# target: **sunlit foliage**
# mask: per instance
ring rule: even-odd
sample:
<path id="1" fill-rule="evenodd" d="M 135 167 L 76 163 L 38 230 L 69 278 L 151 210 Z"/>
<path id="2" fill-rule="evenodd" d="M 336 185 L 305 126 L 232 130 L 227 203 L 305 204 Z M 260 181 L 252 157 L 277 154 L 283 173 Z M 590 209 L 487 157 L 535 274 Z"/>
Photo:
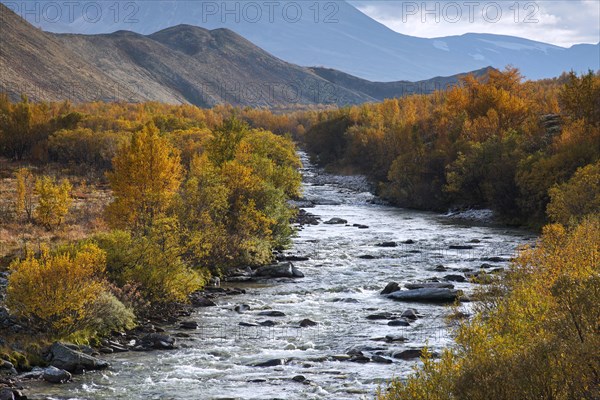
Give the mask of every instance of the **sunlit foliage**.
<path id="1" fill-rule="evenodd" d="M 490 305 L 483 307 L 475 317 L 460 327 L 456 339 L 457 347 L 444 352 L 440 360 L 425 359 L 423 367 L 418 367 L 415 374 L 405 381 L 394 381 L 388 391 L 379 395 L 380 399 L 432 400 L 453 399 L 550 399 L 563 400 L 600 398 L 600 334 L 598 327 L 600 312 L 597 302 L 600 290 L 600 214 L 583 219 L 581 224 L 568 230 L 561 225 L 550 225 L 544 228 L 543 235 L 535 247 L 524 250 L 515 261 L 503 286 L 495 293 L 505 293 L 501 298 L 488 298 Z"/>

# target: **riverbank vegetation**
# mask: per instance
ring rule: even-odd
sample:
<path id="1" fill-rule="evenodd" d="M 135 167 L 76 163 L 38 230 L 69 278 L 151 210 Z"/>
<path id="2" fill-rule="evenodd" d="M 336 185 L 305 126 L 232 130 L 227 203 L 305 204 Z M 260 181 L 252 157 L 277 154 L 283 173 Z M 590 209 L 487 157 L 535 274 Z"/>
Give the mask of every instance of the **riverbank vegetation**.
<path id="1" fill-rule="evenodd" d="M 426 357 L 413 375 L 405 381 L 397 380 L 377 397 L 381 400 L 401 399 L 406 400 L 494 399 L 600 399 L 600 308 L 597 303 L 600 292 L 600 213 L 586 217 L 578 224 L 567 227 L 557 224 L 547 225 L 535 247 L 524 249 L 514 262 L 503 282 L 483 296 L 475 317 L 459 326 L 456 336 L 456 344 L 442 354 L 439 360 Z"/>
<path id="2" fill-rule="evenodd" d="M 126 330 L 153 314 L 185 301 L 212 278 L 240 266 L 257 266 L 272 262 L 273 251 L 288 245 L 294 211 L 287 201 L 300 195 L 300 163 L 291 137 L 302 143 L 320 164 L 337 171 L 364 173 L 378 185 L 378 193 L 396 205 L 421 209 L 492 208 L 505 222 L 540 227 L 548 222 L 537 245 L 522 251 L 505 278 L 482 291 L 475 316 L 458 327 L 455 345 L 436 360 L 426 357 L 409 380 L 395 381 L 378 396 L 382 399 L 427 399 L 600 398 L 599 310 L 600 208 L 600 75 L 567 74 L 555 79 L 525 83 L 517 70 L 510 68 L 481 79 L 467 77 L 461 86 L 442 92 L 338 109 L 277 114 L 266 110 L 220 106 L 207 110 L 187 105 L 96 103 L 89 104 L 12 102 L 0 96 L 0 294 L 3 305 L 0 309 L 0 356 L 26 368 L 29 362 L 13 350 L 30 352 L 29 360 L 36 360 L 43 345 L 59 339 L 90 343 L 113 331 Z"/>
<path id="3" fill-rule="evenodd" d="M 107 104 L 31 103 L 24 97 L 20 103 L 10 103 L 3 97 L 0 101 L 0 150 L 2 157 L 2 181 L 0 245 L 6 288 L 1 292 L 10 313 L 0 345 L 25 350 L 60 338 L 84 343 L 115 331 L 129 329 L 152 314 L 188 300 L 189 294 L 204 287 L 211 276 L 220 276 L 232 267 L 265 265 L 273 260 L 273 250 L 287 246 L 292 232 L 290 222 L 295 212 L 286 201 L 300 195 L 299 159 L 291 139 L 248 125 L 244 114 L 229 107 L 204 111 L 195 107 L 154 104 Z"/>
<path id="4" fill-rule="evenodd" d="M 315 124 L 302 135 L 306 147 L 320 164 L 339 171 L 350 171 L 366 174 L 379 185 L 379 194 L 398 206 L 445 211 L 449 209 L 492 208 L 504 222 L 540 226 L 547 221 L 546 209 L 553 195 L 554 202 L 560 202 L 556 186 L 566 184 L 571 178 L 583 180 L 582 173 L 574 177 L 577 170 L 592 165 L 600 159 L 600 75 L 591 72 L 581 76 L 571 73 L 555 79 L 524 83 L 518 70 L 509 68 L 504 71 L 491 71 L 488 77 L 481 79 L 467 77 L 460 86 L 430 95 L 415 95 L 399 99 L 391 99 L 379 104 L 368 104 L 320 113 Z M 563 221 L 553 205 L 551 219 Z"/>

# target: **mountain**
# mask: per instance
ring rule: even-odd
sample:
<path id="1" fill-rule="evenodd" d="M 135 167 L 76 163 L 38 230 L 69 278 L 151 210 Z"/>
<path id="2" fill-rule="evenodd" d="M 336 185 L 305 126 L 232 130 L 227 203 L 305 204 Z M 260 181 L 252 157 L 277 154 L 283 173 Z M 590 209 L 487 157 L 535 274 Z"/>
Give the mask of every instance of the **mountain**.
<path id="1" fill-rule="evenodd" d="M 209 30 L 195 26 L 183 25 L 168 28 L 147 36 L 129 31 L 92 35 L 46 33 L 34 27 L 0 3 L 2 47 L 0 45 L 0 83 L 2 90 L 15 100 L 24 92 L 33 100 L 110 101 L 184 103 L 206 106 L 227 103 L 239 106 L 268 107 L 292 107 L 298 105 L 330 104 L 343 105 L 377 101 L 389 97 L 401 96 L 414 91 L 410 82 L 374 83 L 333 70 L 304 68 L 278 59 L 230 30 L 224 29 Z M 457 84 L 460 75 L 419 83 L 418 90 L 428 92 L 443 85 Z M 487 72 L 483 70 L 474 72 L 479 75 Z"/>
<path id="2" fill-rule="evenodd" d="M 492 66 L 501 69 L 510 64 L 519 68 L 527 78 L 534 79 L 553 77 L 572 69 L 578 72 L 600 69 L 600 45 L 578 45 L 566 48 L 516 37 L 486 34 L 474 34 L 428 39 L 399 34 L 369 17 L 344 1 L 312 2 L 282 1 L 278 2 L 200 1 L 123 1 L 117 14 L 114 2 L 94 2 L 100 8 L 98 20 L 90 22 L 92 11 L 84 12 L 81 6 L 71 14 L 64 12 L 57 18 L 43 17 L 44 3 L 51 0 L 36 1 L 38 12 L 21 12 L 27 19 L 49 31 L 93 34 L 129 30 L 144 34 L 150 34 L 180 24 L 199 26 L 209 29 L 224 28 L 232 30 L 268 52 L 279 58 L 298 65 L 332 68 L 366 79 L 376 81 L 422 80 L 437 76 L 448 76 Z"/>

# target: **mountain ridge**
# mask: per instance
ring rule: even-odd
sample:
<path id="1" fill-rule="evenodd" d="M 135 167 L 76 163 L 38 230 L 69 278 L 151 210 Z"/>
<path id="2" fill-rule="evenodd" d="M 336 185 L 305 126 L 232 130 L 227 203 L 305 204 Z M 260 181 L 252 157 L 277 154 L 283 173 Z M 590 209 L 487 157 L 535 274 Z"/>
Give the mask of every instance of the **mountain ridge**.
<path id="1" fill-rule="evenodd" d="M 255 23 L 236 15 L 228 17 L 218 13 L 208 15 L 203 8 L 204 3 L 216 4 L 220 8 L 232 6 L 238 3 L 190 1 L 163 2 L 159 1 L 144 2 L 136 1 L 127 2 L 137 7 L 136 23 L 128 23 L 125 18 L 116 22 L 111 18 L 105 18 L 97 23 L 88 23 L 81 17 L 70 23 L 66 21 L 49 22 L 42 19 L 40 24 L 44 29 L 59 32 L 98 33 L 125 28 L 148 35 L 169 27 L 184 23 L 209 29 L 228 28 L 278 58 L 294 64 L 308 67 L 319 66 L 335 69 L 370 81 L 391 82 L 402 80 L 418 81 L 437 76 L 450 76 L 491 66 L 500 70 L 509 64 L 517 67 L 529 79 L 551 78 L 571 69 L 577 72 L 600 69 L 600 44 L 576 45 L 567 48 L 513 36 L 475 33 L 434 38 L 421 38 L 397 33 L 344 1 L 319 3 L 319 18 L 315 21 L 314 3 L 284 1 L 279 2 L 279 11 L 289 4 L 301 6 L 302 14 L 298 21 L 291 23 L 278 12 L 271 22 L 265 16 Z M 109 9 L 112 3 L 100 3 L 106 16 L 112 15 Z M 335 14 L 324 8 L 328 5 L 333 5 Z"/>
<path id="2" fill-rule="evenodd" d="M 67 99 L 75 102 L 104 101 L 187 103 L 205 107 L 228 103 L 238 106 L 269 107 L 292 107 L 302 105 L 344 105 L 380 101 L 387 97 L 398 97 L 406 94 L 410 82 L 379 83 L 371 82 L 337 71 L 302 67 L 279 59 L 229 29 L 210 30 L 190 25 L 172 27 L 147 35 L 121 30 L 108 34 L 89 35 L 47 33 L 36 28 L 0 4 L 0 13 L 3 19 L 0 31 L 4 42 L 0 49 L 0 86 L 15 101 L 24 93 L 32 100 L 58 101 Z M 448 85 L 456 84 L 462 75 L 436 79 Z M 423 84 L 427 88 L 434 88 L 434 81 Z M 476 75 L 485 74 L 481 69 Z"/>

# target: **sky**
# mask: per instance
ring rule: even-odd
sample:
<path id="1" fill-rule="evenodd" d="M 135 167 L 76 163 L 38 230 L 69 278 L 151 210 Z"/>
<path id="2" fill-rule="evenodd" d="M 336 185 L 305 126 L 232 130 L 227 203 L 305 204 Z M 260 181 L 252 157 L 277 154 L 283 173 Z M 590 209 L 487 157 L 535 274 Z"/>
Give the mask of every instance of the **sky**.
<path id="1" fill-rule="evenodd" d="M 414 36 L 431 38 L 464 34 L 469 32 L 514 35 L 566 47 L 580 43 L 600 43 L 600 0 L 560 0 L 524 1 L 507 0 L 486 1 L 467 0 L 421 1 L 407 1 L 353 0 L 348 2 L 379 22 L 400 33 Z"/>

